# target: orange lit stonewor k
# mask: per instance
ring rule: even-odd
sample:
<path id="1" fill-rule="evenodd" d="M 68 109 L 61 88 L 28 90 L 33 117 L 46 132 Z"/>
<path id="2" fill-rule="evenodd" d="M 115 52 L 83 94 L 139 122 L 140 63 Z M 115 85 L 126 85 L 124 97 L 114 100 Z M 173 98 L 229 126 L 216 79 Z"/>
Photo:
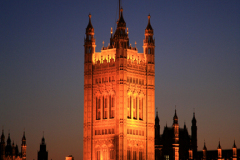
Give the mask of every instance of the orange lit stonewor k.
<path id="1" fill-rule="evenodd" d="M 150 16 L 148 16 L 148 23 L 145 32 L 145 38 L 143 42 L 143 53 L 139 53 L 136 47 L 129 45 L 128 31 L 123 16 L 122 8 L 120 14 L 117 24 L 117 28 L 114 33 L 111 28 L 110 42 L 108 46 L 103 46 L 100 53 L 95 51 L 95 46 L 94 29 L 91 20 L 91 15 L 89 15 L 89 22 L 86 31 L 86 36 L 84 42 L 84 131 L 84 151 L 83 160 L 154 160 L 154 134 L 155 112 L 155 41 L 153 38 L 153 30 L 150 21 Z"/>

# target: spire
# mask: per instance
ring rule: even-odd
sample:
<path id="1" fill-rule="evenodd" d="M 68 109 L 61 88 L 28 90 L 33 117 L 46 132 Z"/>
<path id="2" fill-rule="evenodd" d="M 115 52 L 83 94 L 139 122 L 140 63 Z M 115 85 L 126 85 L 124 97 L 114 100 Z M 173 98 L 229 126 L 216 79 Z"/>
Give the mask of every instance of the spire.
<path id="1" fill-rule="evenodd" d="M 88 25 L 86 29 L 93 29 L 93 27 L 91 21 L 91 14 L 89 14 L 89 21 Z"/>
<path id="2" fill-rule="evenodd" d="M 218 149 L 221 149 L 220 140 L 219 141 Z"/>
<path id="3" fill-rule="evenodd" d="M 237 148 L 237 147 L 235 143 L 235 139 L 234 141 L 233 148 Z"/>
<path id="4" fill-rule="evenodd" d="M 205 142 L 205 139 L 204 141 L 204 145 L 203 150 L 207 150 Z"/>
<path id="5" fill-rule="evenodd" d="M 118 22 L 117 27 L 124 27 L 125 28 L 126 27 L 126 23 L 123 17 L 123 8 L 120 9 L 121 14 L 120 12 L 120 17 Z"/>
<path id="6" fill-rule="evenodd" d="M 8 134 L 7 145 L 11 145 L 10 133 Z"/>
<path id="7" fill-rule="evenodd" d="M 174 124 L 177 124 L 178 123 L 178 119 L 176 111 L 176 108 L 175 110 L 175 114 L 173 118 Z"/>
<path id="8" fill-rule="evenodd" d="M 2 143 L 5 142 L 4 130 L 2 130 L 1 141 Z"/>
<path id="9" fill-rule="evenodd" d="M 151 17 L 149 13 L 148 18 L 148 24 L 146 28 L 146 30 L 153 30 L 153 29 L 150 23 L 150 19 Z"/>
<path id="10" fill-rule="evenodd" d="M 197 125 L 196 124 L 195 112 L 193 112 L 192 124 L 193 124 Z"/>

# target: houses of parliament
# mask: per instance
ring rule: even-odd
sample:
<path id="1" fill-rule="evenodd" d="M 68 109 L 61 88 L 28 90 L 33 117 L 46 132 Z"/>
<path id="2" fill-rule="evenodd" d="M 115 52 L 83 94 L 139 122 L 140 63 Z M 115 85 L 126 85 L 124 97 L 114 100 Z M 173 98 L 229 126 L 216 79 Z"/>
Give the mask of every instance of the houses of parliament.
<path id="1" fill-rule="evenodd" d="M 94 33 L 94 28 L 91 21 L 91 16 L 89 13 L 89 21 L 86 29 L 84 43 L 84 130 L 83 141 L 84 145 L 83 156 L 83 160 L 188 160 L 200 159 L 203 160 L 220 160 L 224 159 L 235 160 L 239 159 L 240 150 L 238 150 L 234 141 L 232 149 L 228 150 L 222 150 L 220 143 L 218 145 L 218 149 L 213 151 L 208 151 L 204 141 L 204 147 L 202 151 L 198 151 L 197 132 L 197 121 L 194 112 L 193 114 L 191 130 L 191 135 L 189 135 L 186 125 L 182 128 L 179 127 L 178 121 L 177 110 L 173 115 L 173 123 L 171 127 L 165 126 L 161 136 L 158 113 L 155 117 L 155 42 L 153 29 L 150 22 L 150 14 L 146 20 L 146 25 L 143 43 L 143 53 L 139 53 L 136 47 L 129 45 L 129 33 L 123 15 L 123 9 L 119 9 L 119 17 L 117 23 L 117 27 L 115 31 L 111 28 L 110 33 L 110 42 L 108 46 L 103 46 L 100 53 L 95 51 L 96 47 Z"/>

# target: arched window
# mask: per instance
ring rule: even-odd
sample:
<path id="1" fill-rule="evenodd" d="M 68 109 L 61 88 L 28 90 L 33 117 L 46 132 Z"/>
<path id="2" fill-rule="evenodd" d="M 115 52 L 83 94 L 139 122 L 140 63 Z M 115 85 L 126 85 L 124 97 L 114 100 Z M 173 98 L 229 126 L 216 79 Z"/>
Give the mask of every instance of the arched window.
<path id="1" fill-rule="evenodd" d="M 148 54 L 151 54 L 151 50 L 152 49 L 148 48 Z"/>
<path id="2" fill-rule="evenodd" d="M 90 46 L 88 49 L 88 53 L 91 53 L 92 49 Z"/>

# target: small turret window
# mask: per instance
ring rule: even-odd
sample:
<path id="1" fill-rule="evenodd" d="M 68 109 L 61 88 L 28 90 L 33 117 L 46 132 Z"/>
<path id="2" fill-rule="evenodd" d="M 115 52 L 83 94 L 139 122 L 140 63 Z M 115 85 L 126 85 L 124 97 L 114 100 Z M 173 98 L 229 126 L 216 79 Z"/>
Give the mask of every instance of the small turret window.
<path id="1" fill-rule="evenodd" d="M 92 49 L 90 46 L 88 49 L 88 53 L 91 53 Z"/>
<path id="2" fill-rule="evenodd" d="M 151 50 L 152 49 L 148 48 L 148 54 L 151 54 Z"/>
<path id="3" fill-rule="evenodd" d="M 89 35 L 89 40 L 91 40 L 91 35 Z"/>
<path id="4" fill-rule="evenodd" d="M 151 40 L 150 36 L 148 36 L 148 37 L 148 41 L 150 44 Z"/>

